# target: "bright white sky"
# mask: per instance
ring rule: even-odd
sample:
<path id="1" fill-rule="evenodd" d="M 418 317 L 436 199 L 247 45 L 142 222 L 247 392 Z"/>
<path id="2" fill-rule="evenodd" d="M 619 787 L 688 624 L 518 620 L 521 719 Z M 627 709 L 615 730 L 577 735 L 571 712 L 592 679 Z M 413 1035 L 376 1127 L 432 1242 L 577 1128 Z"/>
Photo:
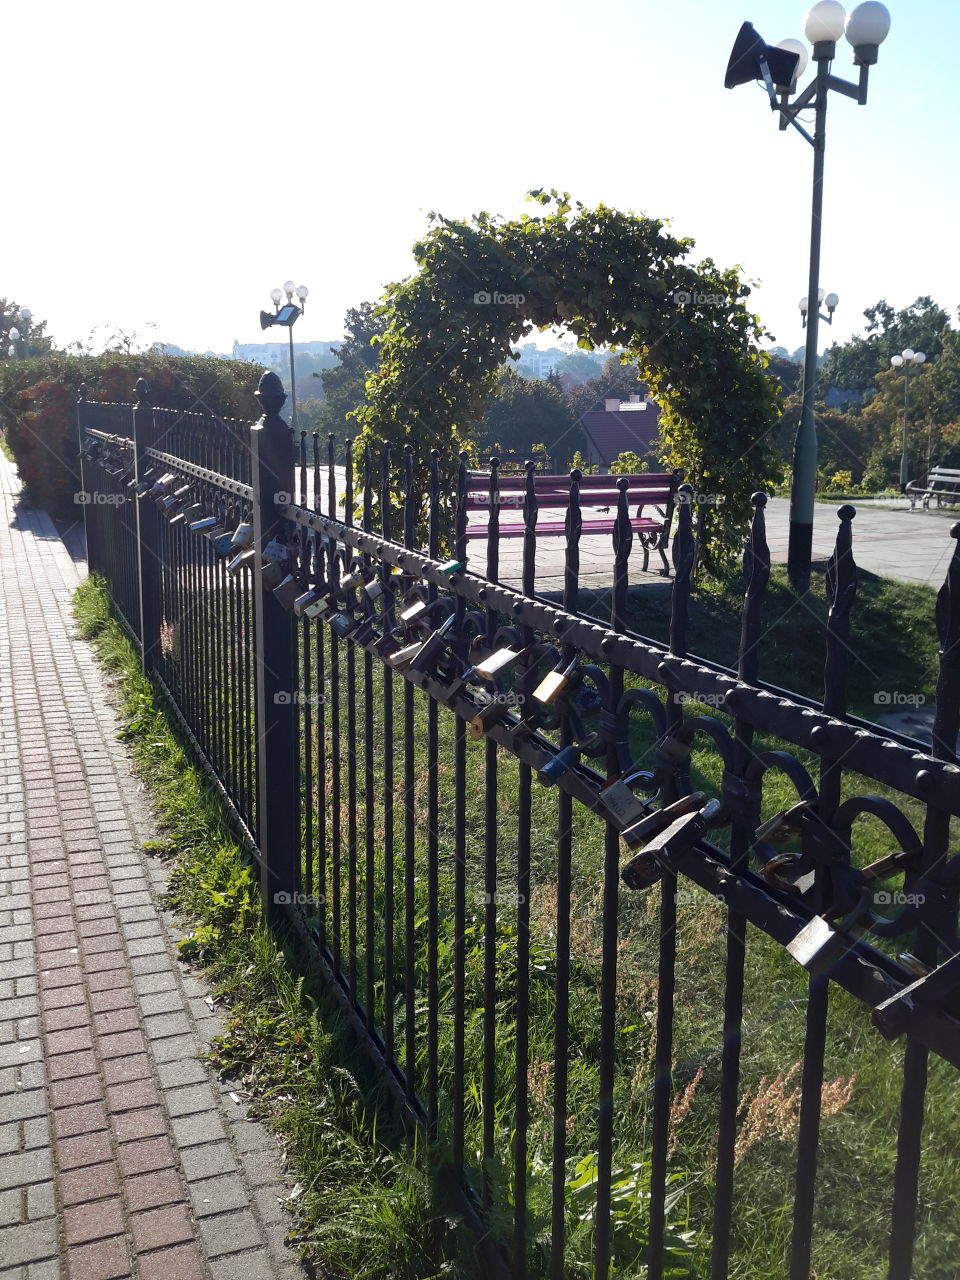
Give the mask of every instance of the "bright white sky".
<path id="1" fill-rule="evenodd" d="M 792 350 L 804 341 L 796 302 L 806 291 L 812 149 L 794 130 L 781 134 L 757 86 L 723 89 L 726 59 L 741 21 L 750 19 L 768 42 L 803 34 L 803 5 L 791 0 L 487 0 L 483 5 L 434 0 L 254 3 L 245 0 L 165 0 L 160 4 L 15 0 L 4 7 L 0 68 L 4 113 L 4 195 L 0 217 L 0 293 L 30 306 L 63 344 L 103 324 L 192 348 L 228 351 L 233 341 L 259 341 L 258 315 L 271 287 L 292 276 L 312 291 L 296 340 L 341 337 L 344 312 L 411 271 L 410 245 L 425 230 L 430 209 L 460 218 L 481 209 L 516 216 L 530 187 L 558 187 L 580 199 L 671 218 L 676 232 L 697 239 L 696 255 L 739 264 L 762 285 L 752 302 L 778 343 Z M 822 328 L 823 347 L 862 328 L 862 309 L 883 297 L 899 308 L 927 292 L 953 312 L 960 301 L 956 57 L 960 42 L 960 7 L 955 0 L 890 0 L 894 26 L 872 73 L 868 106 L 832 94 L 828 115 L 822 284 L 842 298 L 833 329 Z M 852 50 L 841 40 L 833 72 L 853 78 Z"/>

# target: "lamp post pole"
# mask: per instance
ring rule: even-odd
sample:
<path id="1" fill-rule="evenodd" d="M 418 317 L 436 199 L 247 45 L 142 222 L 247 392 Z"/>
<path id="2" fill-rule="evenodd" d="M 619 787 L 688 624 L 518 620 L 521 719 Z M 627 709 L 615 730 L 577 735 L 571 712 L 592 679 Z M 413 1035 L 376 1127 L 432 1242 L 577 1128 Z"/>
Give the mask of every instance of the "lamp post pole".
<path id="1" fill-rule="evenodd" d="M 817 466 L 817 443 L 815 413 L 819 320 L 819 286 L 828 77 L 833 45 L 828 56 L 818 53 L 819 43 L 813 51 L 817 62 L 815 125 L 813 140 L 814 158 L 808 291 L 809 307 L 803 376 L 801 415 L 794 446 L 788 550 L 788 576 L 796 591 L 804 591 L 809 587 Z"/>
<path id="2" fill-rule="evenodd" d="M 904 402 L 899 482 L 901 493 L 905 492 L 910 479 L 909 468 L 908 426 L 909 404 L 909 388 L 911 368 L 915 368 L 923 364 L 926 358 L 925 353 L 907 347 L 898 355 L 891 357 L 891 364 L 895 369 L 904 368 Z M 929 472 L 930 458 L 930 434 L 928 428 L 927 459 L 927 469 Z"/>

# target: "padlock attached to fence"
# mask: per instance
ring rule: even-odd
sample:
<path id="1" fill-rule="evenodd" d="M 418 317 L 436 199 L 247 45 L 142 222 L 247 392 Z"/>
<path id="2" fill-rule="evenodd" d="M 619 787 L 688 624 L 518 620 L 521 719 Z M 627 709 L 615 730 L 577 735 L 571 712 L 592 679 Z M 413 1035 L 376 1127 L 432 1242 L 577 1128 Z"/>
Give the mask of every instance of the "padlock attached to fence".
<path id="1" fill-rule="evenodd" d="M 621 834 L 628 848 L 642 847 L 621 869 L 621 878 L 630 889 L 646 889 L 658 880 L 665 869 L 673 869 L 673 860 L 692 849 L 703 836 L 711 819 L 720 809 L 720 802 L 715 799 L 706 800 L 705 793 L 695 792 L 649 815 Z"/>

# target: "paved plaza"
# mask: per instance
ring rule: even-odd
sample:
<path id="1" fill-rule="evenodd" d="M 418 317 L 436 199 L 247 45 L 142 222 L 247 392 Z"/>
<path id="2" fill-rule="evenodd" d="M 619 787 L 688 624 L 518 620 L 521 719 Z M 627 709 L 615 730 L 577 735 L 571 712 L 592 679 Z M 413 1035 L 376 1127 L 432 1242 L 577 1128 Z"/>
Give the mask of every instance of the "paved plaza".
<path id="1" fill-rule="evenodd" d="M 19 483 L 10 464 L 0 455 L 2 609 L 0 613 L 0 1222 L 1 1280 L 202 1280 L 293 1280 L 304 1273 L 284 1241 L 284 1183 L 274 1139 L 246 1116 L 246 1104 L 200 1060 L 209 1038 L 223 1027 L 205 982 L 176 959 L 174 921 L 158 904 L 166 882 L 165 870 L 142 846 L 157 835 L 130 765 L 102 673 L 89 646 L 73 638 L 70 599 L 80 574 L 46 515 L 18 504 Z"/>

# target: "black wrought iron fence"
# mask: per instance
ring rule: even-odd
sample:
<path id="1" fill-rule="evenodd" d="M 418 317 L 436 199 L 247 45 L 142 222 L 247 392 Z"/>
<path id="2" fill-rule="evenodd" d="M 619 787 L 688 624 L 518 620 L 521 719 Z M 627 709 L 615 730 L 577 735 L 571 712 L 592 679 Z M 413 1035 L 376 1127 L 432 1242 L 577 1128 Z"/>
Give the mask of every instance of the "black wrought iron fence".
<path id="1" fill-rule="evenodd" d="M 678 504 L 669 642 L 661 645 L 627 628 L 633 534 L 623 481 L 612 541 L 610 589 L 601 600 L 581 592 L 579 476 L 571 473 L 560 600 L 539 595 L 536 484 L 527 485 L 519 590 L 501 582 L 497 466 L 489 471 L 486 539 L 467 539 L 467 459 L 449 493 L 432 458 L 423 512 L 402 494 L 424 493 L 413 454 L 355 457 L 301 437 L 298 470 L 278 379 L 266 374 L 260 392 L 265 417 L 251 430 L 211 420 L 167 418 L 141 401 L 133 412 L 134 476 L 113 475 L 131 443 L 80 404 L 81 436 L 96 445 L 83 481 L 132 483 L 137 500 L 138 609 L 117 547 L 135 536 L 125 506 L 87 504 L 91 567 L 108 578 L 116 603 L 260 860 L 265 911 L 289 919 L 304 937 L 413 1128 L 424 1130 L 438 1164 L 491 1224 L 483 1268 L 510 1276 L 827 1275 L 843 1229 L 860 1274 L 947 1276 L 956 1236 L 918 1200 L 928 1075 L 960 1066 L 958 884 L 951 820 L 960 815 L 958 640 L 960 636 L 960 559 L 955 553 L 936 609 L 941 659 L 932 750 L 847 714 L 845 669 L 856 581 L 849 507 L 842 508 L 830 569 L 823 698 L 817 703 L 763 684 L 758 655 L 770 561 L 759 494 L 744 559 L 742 637 L 735 671 L 688 654 L 687 634 L 695 548 L 690 502 Z M 859 1054 L 884 1046 L 886 1081 L 899 1078 L 896 1153 L 887 1167 L 860 1152 L 873 1203 L 861 1213 L 849 1204 L 849 1173 L 823 1158 L 823 1124 L 853 1086 L 831 1078 L 838 1043 Z M 763 1095 L 795 1152 L 776 1188 L 746 1172 L 745 1155 L 760 1128 Z M 773 1026 L 797 1049 L 772 1084 L 755 1071 Z M 685 1128 L 699 1086 L 698 1129 Z M 401 512 L 393 512 L 400 460 Z"/>

